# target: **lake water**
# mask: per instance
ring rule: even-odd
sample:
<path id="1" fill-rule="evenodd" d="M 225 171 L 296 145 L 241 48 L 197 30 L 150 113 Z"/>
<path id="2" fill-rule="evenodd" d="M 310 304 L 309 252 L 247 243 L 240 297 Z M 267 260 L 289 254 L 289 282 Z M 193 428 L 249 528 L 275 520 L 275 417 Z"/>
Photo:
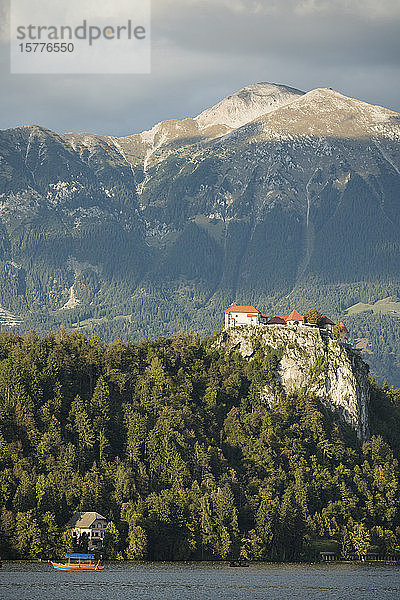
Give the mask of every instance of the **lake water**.
<path id="1" fill-rule="evenodd" d="M 9 563 L 5 562 L 0 570 L 0 600 L 112 600 L 139 599 L 148 600 L 309 600 L 386 600 L 400 600 L 400 586 L 399 567 L 394 565 L 323 564 L 313 565 L 298 564 L 274 565 L 263 563 L 251 565 L 247 568 L 230 568 L 227 564 L 215 563 L 127 563 L 107 564 L 103 572 L 64 572 L 53 570 L 49 563 Z"/>

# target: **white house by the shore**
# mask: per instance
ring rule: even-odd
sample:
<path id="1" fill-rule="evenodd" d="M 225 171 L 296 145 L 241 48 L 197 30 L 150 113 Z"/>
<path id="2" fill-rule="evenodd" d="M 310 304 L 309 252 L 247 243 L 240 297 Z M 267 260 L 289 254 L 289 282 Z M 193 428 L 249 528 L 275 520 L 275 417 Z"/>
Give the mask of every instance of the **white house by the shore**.
<path id="1" fill-rule="evenodd" d="M 76 512 L 70 520 L 67 525 L 75 542 L 79 542 L 80 537 L 84 534 L 86 534 L 88 541 L 88 550 L 93 550 L 101 548 L 103 545 L 104 536 L 107 525 L 107 519 L 97 512 Z"/>

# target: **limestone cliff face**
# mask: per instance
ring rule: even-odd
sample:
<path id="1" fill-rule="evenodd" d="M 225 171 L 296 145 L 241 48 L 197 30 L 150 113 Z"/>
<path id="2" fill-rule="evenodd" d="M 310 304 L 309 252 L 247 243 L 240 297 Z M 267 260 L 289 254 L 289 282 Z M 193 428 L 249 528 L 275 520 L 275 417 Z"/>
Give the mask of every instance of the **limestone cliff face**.
<path id="1" fill-rule="evenodd" d="M 276 379 L 280 382 L 284 391 L 290 393 L 304 389 L 319 399 L 323 404 L 356 430 L 358 438 L 363 441 L 368 438 L 368 408 L 370 392 L 368 378 L 369 367 L 355 351 L 324 334 L 319 329 L 302 326 L 290 326 L 273 325 L 262 327 L 252 327 L 246 326 L 227 329 L 222 333 L 221 342 L 227 350 L 236 349 L 245 357 L 251 357 L 256 342 L 283 351 L 283 356 L 275 372 Z M 276 401 L 275 393 L 267 384 L 262 393 L 264 399 L 271 407 Z"/>

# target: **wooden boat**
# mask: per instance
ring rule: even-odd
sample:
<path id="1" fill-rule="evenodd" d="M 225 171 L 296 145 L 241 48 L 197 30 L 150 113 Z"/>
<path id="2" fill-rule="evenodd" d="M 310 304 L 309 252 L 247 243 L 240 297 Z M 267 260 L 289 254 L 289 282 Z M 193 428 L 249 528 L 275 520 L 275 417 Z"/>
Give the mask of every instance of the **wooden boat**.
<path id="1" fill-rule="evenodd" d="M 98 571 L 104 569 L 104 565 L 100 565 L 100 559 L 96 560 L 94 554 L 87 554 L 69 553 L 65 553 L 66 563 L 58 563 L 51 561 L 52 566 L 56 569 L 60 570 L 75 571 Z"/>

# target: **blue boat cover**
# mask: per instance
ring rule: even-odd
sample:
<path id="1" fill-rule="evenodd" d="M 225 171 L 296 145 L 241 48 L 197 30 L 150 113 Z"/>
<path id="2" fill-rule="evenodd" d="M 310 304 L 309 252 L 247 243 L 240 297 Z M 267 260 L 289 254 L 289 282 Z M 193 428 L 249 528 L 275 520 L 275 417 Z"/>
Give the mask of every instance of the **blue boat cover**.
<path id="1" fill-rule="evenodd" d="M 70 553 L 66 553 L 65 556 L 66 559 L 70 558 L 75 559 L 87 560 L 92 559 L 92 561 L 95 557 L 94 554 L 88 554 Z"/>

